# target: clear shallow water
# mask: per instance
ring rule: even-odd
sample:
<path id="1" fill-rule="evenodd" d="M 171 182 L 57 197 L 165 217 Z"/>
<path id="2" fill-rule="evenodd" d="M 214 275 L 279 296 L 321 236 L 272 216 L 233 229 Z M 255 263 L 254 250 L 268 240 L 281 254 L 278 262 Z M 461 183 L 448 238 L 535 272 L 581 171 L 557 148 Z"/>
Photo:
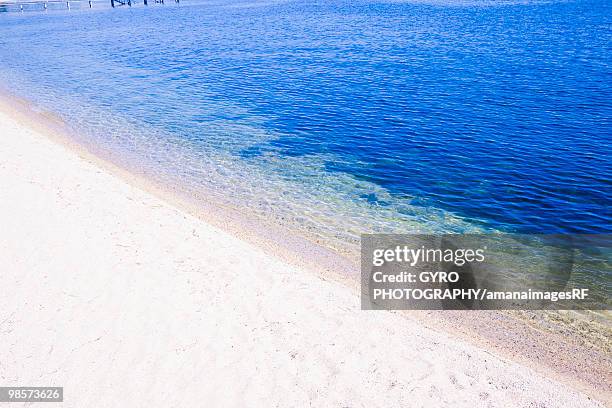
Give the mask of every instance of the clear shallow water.
<path id="1" fill-rule="evenodd" d="M 546 233 L 611 233 L 611 228 L 612 5 L 605 0 L 571 2 L 461 1 L 412 2 L 334 1 L 258 2 L 223 1 L 112 9 L 103 4 L 84 10 L 0 14 L 0 77 L 4 87 L 61 116 L 78 131 L 83 143 L 193 194 L 201 190 L 322 236 L 354 243 L 361 232 L 472 232 L 492 230 Z"/>

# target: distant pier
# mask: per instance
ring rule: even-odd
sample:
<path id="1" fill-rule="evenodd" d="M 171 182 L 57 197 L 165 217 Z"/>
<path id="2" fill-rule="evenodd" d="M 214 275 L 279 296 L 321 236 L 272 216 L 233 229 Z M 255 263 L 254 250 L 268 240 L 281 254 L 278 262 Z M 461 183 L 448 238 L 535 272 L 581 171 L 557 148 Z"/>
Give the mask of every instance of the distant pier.
<path id="1" fill-rule="evenodd" d="M 13 11 L 17 12 L 32 11 L 46 11 L 50 8 L 57 9 L 65 9 L 70 10 L 72 6 L 76 4 L 81 8 L 93 8 L 95 4 L 110 4 L 113 8 L 126 5 L 130 7 L 135 4 L 139 3 L 148 6 L 150 2 L 157 4 L 165 4 L 165 0 L 24 0 L 4 1 L 0 0 L 0 11 Z M 179 3 L 181 0 L 171 0 L 175 3 Z"/>

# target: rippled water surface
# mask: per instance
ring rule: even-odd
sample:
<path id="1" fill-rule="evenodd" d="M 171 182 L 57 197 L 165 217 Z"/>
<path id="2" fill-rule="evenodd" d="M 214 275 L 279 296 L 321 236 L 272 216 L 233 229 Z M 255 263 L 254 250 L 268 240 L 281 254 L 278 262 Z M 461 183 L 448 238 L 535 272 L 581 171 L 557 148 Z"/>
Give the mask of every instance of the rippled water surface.
<path id="1" fill-rule="evenodd" d="M 190 192 L 203 188 L 227 200 L 318 234 L 350 241 L 365 231 L 430 232 L 480 231 L 610 233 L 611 229 L 612 3 L 606 0 L 568 1 L 329 1 L 248 2 L 222 1 L 110 8 L 104 3 L 94 3 L 94 8 L 42 12 L 0 13 L 0 78 L 5 88 L 62 117 L 81 134 L 81 141 Z"/>

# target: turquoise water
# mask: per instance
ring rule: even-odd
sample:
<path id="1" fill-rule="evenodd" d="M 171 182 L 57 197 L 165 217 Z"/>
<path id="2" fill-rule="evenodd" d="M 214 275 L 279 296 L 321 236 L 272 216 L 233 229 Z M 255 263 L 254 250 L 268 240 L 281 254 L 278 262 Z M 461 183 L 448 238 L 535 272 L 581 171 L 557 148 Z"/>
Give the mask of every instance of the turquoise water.
<path id="1" fill-rule="evenodd" d="M 324 237 L 354 244 L 363 232 L 464 232 L 611 233 L 611 203 L 612 7 L 608 1 L 331 1 L 246 2 L 222 1 L 111 8 L 103 1 L 90 9 L 0 14 L 0 79 L 5 88 L 60 116 L 78 132 L 79 141 L 123 164 L 204 200 L 210 196 Z"/>

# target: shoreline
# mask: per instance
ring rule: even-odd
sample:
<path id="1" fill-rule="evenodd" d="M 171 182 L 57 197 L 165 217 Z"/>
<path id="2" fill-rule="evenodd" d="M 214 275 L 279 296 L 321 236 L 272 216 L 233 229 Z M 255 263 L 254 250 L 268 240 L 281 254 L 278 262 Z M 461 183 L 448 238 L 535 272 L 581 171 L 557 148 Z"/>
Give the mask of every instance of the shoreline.
<path id="1" fill-rule="evenodd" d="M 71 154 L 75 154 L 79 160 L 94 166 L 107 176 L 116 178 L 119 182 L 150 195 L 169 207 L 176 208 L 186 217 L 220 230 L 225 234 L 261 251 L 269 258 L 274 258 L 296 270 L 312 272 L 321 282 L 355 295 L 357 279 L 351 274 L 358 265 L 302 237 L 293 236 L 279 226 L 267 225 L 261 220 L 249 220 L 228 208 L 219 211 L 218 203 L 209 203 L 208 207 L 197 209 L 162 188 L 109 162 L 71 141 L 69 137 L 61 132 L 63 125 L 44 114 L 33 112 L 23 100 L 0 98 L 0 121 L 12 120 L 20 123 L 21 127 L 50 139 Z M 445 337 L 444 331 L 480 347 L 481 351 L 489 349 L 502 357 L 505 364 L 511 364 L 505 359 L 510 359 L 535 369 L 540 373 L 549 371 L 551 361 L 563 360 L 561 369 L 549 374 L 550 378 L 567 383 L 605 402 L 610 399 L 609 389 L 606 389 L 606 378 L 609 379 L 610 373 L 605 371 L 606 364 L 599 362 L 598 367 L 604 371 L 586 374 L 587 378 L 572 378 L 585 367 L 576 363 L 576 356 L 585 356 L 587 362 L 599 361 L 599 354 L 586 356 L 585 351 L 575 350 L 575 355 L 567 355 L 574 345 L 564 345 L 559 343 L 563 338 L 546 338 L 546 342 L 551 344 L 566 357 L 543 355 L 540 362 L 533 361 L 529 364 L 530 354 L 525 351 L 529 345 L 540 343 L 541 348 L 536 353 L 552 348 L 550 344 L 544 346 L 540 330 L 532 332 L 520 327 L 519 321 L 501 313 L 478 313 L 479 317 L 475 320 L 473 312 L 463 313 L 428 313 L 386 313 L 385 318 L 400 319 L 408 325 L 415 325 L 417 321 L 421 327 L 430 326 L 422 330 L 434 330 L 439 335 Z M 487 327 L 491 324 L 500 325 L 510 331 L 499 337 L 499 327 Z M 600 383 L 595 382 L 595 377 L 600 377 Z M 574 362 L 573 374 L 570 364 Z"/>
<path id="2" fill-rule="evenodd" d="M 77 142 L 65 123 L 53 113 L 35 110 L 27 100 L 12 94 L 0 87 L 0 112 L 5 113 L 41 133 L 55 142 L 67 148 L 86 160 L 122 179 L 122 180 L 158 197 L 176 207 L 208 223 L 261 248 L 270 254 L 294 265 L 316 273 L 323 271 L 335 280 L 348 284 L 354 282 L 359 272 L 359 259 L 345 256 L 314 241 L 314 237 L 307 237 L 282 225 L 275 224 L 272 220 L 265 220 L 243 208 L 239 209 L 217 200 L 214 194 L 208 194 L 203 190 L 198 197 L 190 197 L 166 184 L 153 180 L 133 167 L 127 168 L 115 163 L 112 157 L 104 157 L 89 146 L 85 146 Z"/>

